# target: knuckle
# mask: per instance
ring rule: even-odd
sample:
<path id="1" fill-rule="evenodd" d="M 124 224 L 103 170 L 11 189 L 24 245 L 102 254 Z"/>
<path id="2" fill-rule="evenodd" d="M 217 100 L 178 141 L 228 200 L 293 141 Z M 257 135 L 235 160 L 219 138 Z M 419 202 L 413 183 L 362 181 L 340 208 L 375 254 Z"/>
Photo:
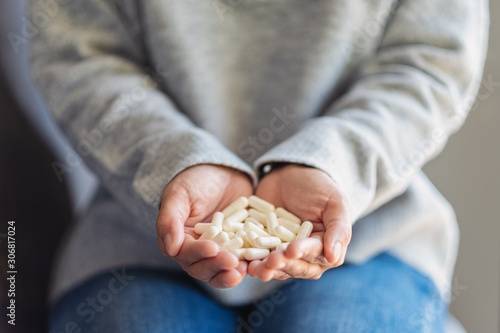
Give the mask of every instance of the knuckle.
<path id="1" fill-rule="evenodd" d="M 299 275 L 300 278 L 307 278 L 311 277 L 312 273 L 311 275 L 311 268 L 308 264 L 304 269 L 304 270 L 301 271 Z"/>

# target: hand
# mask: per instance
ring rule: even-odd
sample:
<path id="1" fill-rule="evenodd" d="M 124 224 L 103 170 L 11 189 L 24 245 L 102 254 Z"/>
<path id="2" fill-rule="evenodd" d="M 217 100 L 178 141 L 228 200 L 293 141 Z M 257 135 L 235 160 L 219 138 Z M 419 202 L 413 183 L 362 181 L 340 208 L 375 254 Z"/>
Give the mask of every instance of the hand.
<path id="1" fill-rule="evenodd" d="M 333 180 L 325 173 L 318 169 L 293 164 L 289 164 L 272 171 L 262 179 L 256 190 L 256 195 L 272 203 L 277 207 L 283 207 L 298 216 L 301 220 L 313 222 L 314 227 L 311 238 L 292 241 L 285 251 L 272 251 L 268 258 L 251 262 L 248 268 L 248 273 L 265 281 L 273 279 L 286 279 L 290 277 L 309 279 L 317 279 L 328 269 L 342 265 L 344 261 L 347 248 L 351 238 L 352 226 L 350 205 Z"/>
<path id="2" fill-rule="evenodd" d="M 198 279 L 209 282 L 212 286 L 219 288 L 228 288 L 237 285 L 247 273 L 247 262 L 243 261 L 239 262 L 234 255 L 226 251 L 219 252 L 219 246 L 211 240 L 197 240 L 198 236 L 194 231 L 194 225 L 199 222 L 209 222 L 214 212 L 221 210 L 239 197 L 252 195 L 253 188 L 250 179 L 244 174 L 234 169 L 221 166 L 209 165 L 198 165 L 187 169 L 175 177 L 164 190 L 161 201 L 161 205 L 156 225 L 158 244 L 163 254 L 177 261 L 187 273 Z"/>

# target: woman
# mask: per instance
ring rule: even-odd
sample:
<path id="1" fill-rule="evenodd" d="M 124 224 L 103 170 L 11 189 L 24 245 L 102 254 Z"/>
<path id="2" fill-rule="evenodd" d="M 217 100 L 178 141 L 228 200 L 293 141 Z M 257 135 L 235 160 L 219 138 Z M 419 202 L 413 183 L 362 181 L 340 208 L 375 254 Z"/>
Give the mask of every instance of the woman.
<path id="1" fill-rule="evenodd" d="M 32 40 L 32 72 L 53 113 L 74 146 L 103 184 L 87 214 L 75 225 L 60 255 L 52 291 L 51 331 L 91 332 L 273 332 L 443 332 L 447 314 L 447 296 L 458 244 L 458 232 L 452 209 L 419 169 L 442 149 L 448 137 L 460 127 L 475 95 L 482 72 L 486 45 L 486 1 L 458 0 L 352 1 L 159 1 L 31 1 L 31 16 L 51 16 Z M 313 238 L 293 242 L 285 251 L 276 251 L 263 261 L 241 262 L 229 252 L 219 252 L 215 242 L 197 239 L 191 228 L 238 198 L 253 193 L 316 224 Z"/>

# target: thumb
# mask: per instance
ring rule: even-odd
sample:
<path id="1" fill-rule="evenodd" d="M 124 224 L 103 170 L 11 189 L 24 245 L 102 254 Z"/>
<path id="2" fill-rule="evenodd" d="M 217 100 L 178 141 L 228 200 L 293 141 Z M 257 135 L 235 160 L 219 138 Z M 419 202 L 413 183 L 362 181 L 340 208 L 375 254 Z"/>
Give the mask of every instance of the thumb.
<path id="1" fill-rule="evenodd" d="M 165 253 L 172 257 L 178 254 L 184 241 L 184 225 L 189 215 L 189 201 L 186 194 L 180 193 L 170 193 L 162 199 L 162 204 L 159 211 L 156 227 L 157 228 L 158 240 L 162 252 Z"/>
<path id="2" fill-rule="evenodd" d="M 328 205 L 324 213 L 324 219 L 323 219 L 326 230 L 324 236 L 324 256 L 329 262 L 338 266 L 342 264 L 344 260 L 346 251 L 351 239 L 352 233 L 352 223 L 351 219 L 350 206 L 347 204 L 337 202 L 332 205 Z"/>

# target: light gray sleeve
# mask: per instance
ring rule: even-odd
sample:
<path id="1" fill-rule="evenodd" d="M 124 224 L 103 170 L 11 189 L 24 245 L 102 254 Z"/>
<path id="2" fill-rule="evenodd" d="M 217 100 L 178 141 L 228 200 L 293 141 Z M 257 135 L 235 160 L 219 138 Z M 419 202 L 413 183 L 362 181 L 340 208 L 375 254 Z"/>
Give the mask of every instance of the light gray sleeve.
<path id="1" fill-rule="evenodd" d="M 423 165 L 441 151 L 449 136 L 461 126 L 473 102 L 480 83 L 486 51 L 488 21 L 486 0 L 402 0 L 392 15 L 376 54 L 363 63 L 347 93 L 333 103 L 324 115 L 310 120 L 295 134 L 260 157 L 253 166 L 259 171 L 265 164 L 279 162 L 291 162 L 304 164 L 321 169 L 331 176 L 346 193 L 351 202 L 355 220 L 394 198 L 406 189 L 412 178 Z"/>
<path id="2" fill-rule="evenodd" d="M 51 18 L 32 39 L 31 58 L 33 76 L 56 120 L 84 160 L 97 175 L 108 190 L 125 206 L 138 216 L 141 222 L 150 223 L 156 219 L 162 191 L 171 179 L 188 167 L 204 163 L 222 165 L 241 170 L 255 179 L 253 169 L 227 149 L 211 134 L 197 127 L 179 111 L 168 96 L 157 88 L 157 83 L 148 76 L 144 66 L 147 62 L 140 35 L 140 25 L 130 1 L 117 2 L 104 0 L 60 1 L 61 5 L 50 8 L 40 8 L 41 1 L 32 0 L 30 4 L 30 10 L 33 17 L 40 11 L 52 11 Z"/>

